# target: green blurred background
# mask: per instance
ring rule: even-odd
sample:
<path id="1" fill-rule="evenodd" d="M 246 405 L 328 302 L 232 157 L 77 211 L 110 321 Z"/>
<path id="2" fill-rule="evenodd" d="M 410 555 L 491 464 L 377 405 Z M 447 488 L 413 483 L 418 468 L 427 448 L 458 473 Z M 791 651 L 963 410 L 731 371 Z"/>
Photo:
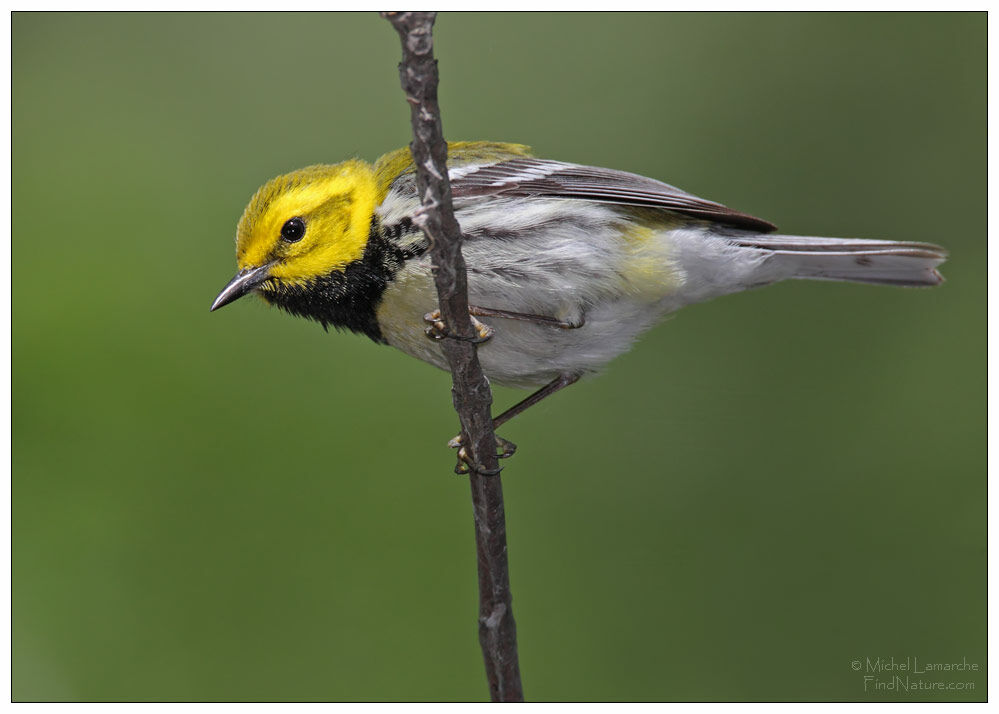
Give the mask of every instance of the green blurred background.
<path id="1" fill-rule="evenodd" d="M 986 639 L 986 18 L 984 14 L 449 14 L 436 25 L 445 134 L 529 143 L 542 156 L 639 172 L 777 222 L 785 232 L 940 242 L 953 252 L 940 290 L 909 290 L 829 283 L 789 283 L 689 308 L 649 334 L 602 376 L 560 394 L 501 431 L 521 448 L 504 473 L 513 589 L 525 691 L 533 700 L 859 700 L 986 699 Z M 376 14 L 14 14 L 13 19 L 13 697 L 24 700 L 473 700 L 488 696 L 476 634 L 476 575 L 469 493 L 444 442 L 456 431 L 447 374 L 356 336 L 330 333 L 250 300 L 209 315 L 208 304 L 234 271 L 234 226 L 252 191 L 271 176 L 311 163 L 375 156 L 409 142 L 409 114 L 397 80 L 398 38 Z M 915 679 L 972 683 L 972 691 L 878 691 L 852 663 L 869 657 L 976 662 L 981 671 Z M 522 395 L 498 388 L 497 407 Z"/>

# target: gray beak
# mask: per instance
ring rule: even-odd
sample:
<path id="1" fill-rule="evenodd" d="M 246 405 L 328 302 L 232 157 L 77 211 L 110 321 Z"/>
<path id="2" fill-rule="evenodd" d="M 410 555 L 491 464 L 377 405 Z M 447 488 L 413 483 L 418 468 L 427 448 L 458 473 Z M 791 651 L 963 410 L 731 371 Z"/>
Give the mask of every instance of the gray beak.
<path id="1" fill-rule="evenodd" d="M 235 276 L 222 290 L 215 299 L 211 306 L 210 311 L 214 311 L 236 300 L 249 292 L 264 282 L 269 278 L 270 263 L 262 266 L 239 271 Z"/>

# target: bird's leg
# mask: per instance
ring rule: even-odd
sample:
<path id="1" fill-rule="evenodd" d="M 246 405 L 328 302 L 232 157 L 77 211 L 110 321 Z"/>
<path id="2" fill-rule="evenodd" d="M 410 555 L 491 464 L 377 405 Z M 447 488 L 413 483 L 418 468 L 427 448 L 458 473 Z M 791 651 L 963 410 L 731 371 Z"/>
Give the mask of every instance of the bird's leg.
<path id="1" fill-rule="evenodd" d="M 442 317 L 441 310 L 437 309 L 424 315 L 423 319 L 428 325 L 425 329 L 426 336 L 434 340 L 441 340 L 449 337 L 466 340 L 475 343 L 482 343 L 491 338 L 494 332 L 492 328 L 476 319 L 473 312 L 469 311 L 472 324 L 476 332 L 476 336 L 469 338 L 460 337 L 449 333 Z"/>
<path id="2" fill-rule="evenodd" d="M 477 336 L 469 340 L 476 343 L 482 343 L 491 338 L 494 332 L 492 328 L 476 319 L 478 317 L 495 317 L 514 320 L 531 322 L 543 325 L 548 325 L 562 329 L 577 329 L 585 325 L 585 318 L 581 316 L 577 322 L 563 320 L 553 317 L 488 308 L 470 305 L 469 312 L 473 326 L 477 332 Z M 424 320 L 428 325 L 425 331 L 428 337 L 435 340 L 439 340 L 451 337 L 442 318 L 440 310 L 438 309 L 424 315 Z"/>
<path id="3" fill-rule="evenodd" d="M 562 389 L 573 384 L 579 380 L 581 375 L 577 374 L 562 374 L 521 401 L 506 410 L 493 420 L 494 429 L 498 428 L 540 401 Z"/>
<path id="4" fill-rule="evenodd" d="M 536 323 L 566 329 L 578 329 L 586 323 L 582 315 L 576 323 L 552 317 L 487 308 L 469 305 L 469 315 L 478 335 L 469 340 L 478 343 L 485 342 L 493 336 L 494 329 L 480 322 L 476 317 L 495 317 Z M 511 419 L 555 392 L 578 381 L 580 375 L 570 374 L 563 374 L 502 413 L 493 420 L 494 430 Z M 461 474 L 469 473 L 473 469 L 485 474 L 478 465 L 474 463 L 463 443 L 462 435 L 460 434 L 449 441 L 449 447 L 458 449 L 458 463 L 455 468 L 455 472 Z M 428 325 L 425 331 L 428 337 L 435 340 L 441 340 L 450 337 L 458 337 L 450 335 L 438 309 L 424 315 L 424 320 Z M 496 458 L 508 458 L 514 454 L 517 448 L 515 444 L 496 435 L 496 443 L 499 451 Z"/>
<path id="5" fill-rule="evenodd" d="M 493 419 L 493 426 L 494 430 L 547 397 L 579 380 L 580 374 L 563 374 L 502 413 Z M 449 441 L 449 447 L 458 449 L 458 463 L 454 471 L 459 474 L 467 473 L 475 466 L 463 443 L 462 434 Z M 497 446 L 501 451 L 496 458 L 508 458 L 514 454 L 517 448 L 514 443 L 496 436 Z"/>
<path id="6" fill-rule="evenodd" d="M 515 312 L 470 305 L 469 308 L 470 315 L 482 317 L 496 317 L 522 321 L 534 322 L 539 324 L 555 326 L 564 329 L 577 329 L 581 327 L 585 324 L 585 318 L 581 316 L 577 322 L 566 321 L 553 317 L 524 313 Z"/>

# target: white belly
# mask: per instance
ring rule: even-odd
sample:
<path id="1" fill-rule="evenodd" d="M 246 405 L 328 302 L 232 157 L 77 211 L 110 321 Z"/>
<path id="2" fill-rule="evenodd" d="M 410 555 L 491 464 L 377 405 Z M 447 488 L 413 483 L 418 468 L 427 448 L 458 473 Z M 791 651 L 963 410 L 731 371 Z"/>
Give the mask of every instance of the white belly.
<path id="1" fill-rule="evenodd" d="M 479 345 L 478 353 L 484 372 L 490 380 L 502 385 L 528 388 L 542 385 L 563 374 L 584 374 L 594 372 L 628 348 L 635 338 L 657 320 L 660 313 L 648 305 L 623 298 L 599 304 L 587 312 L 583 327 L 571 329 L 504 318 L 488 317 L 480 319 L 494 329 L 493 337 Z M 410 274 L 401 284 L 397 283 L 386 291 L 377 315 L 383 334 L 389 344 L 410 355 L 446 370 L 447 364 L 440 344 L 426 335 L 422 315 L 436 308 L 436 296 L 428 274 L 420 281 Z M 470 303 L 504 310 L 495 300 L 491 304 L 471 290 Z"/>

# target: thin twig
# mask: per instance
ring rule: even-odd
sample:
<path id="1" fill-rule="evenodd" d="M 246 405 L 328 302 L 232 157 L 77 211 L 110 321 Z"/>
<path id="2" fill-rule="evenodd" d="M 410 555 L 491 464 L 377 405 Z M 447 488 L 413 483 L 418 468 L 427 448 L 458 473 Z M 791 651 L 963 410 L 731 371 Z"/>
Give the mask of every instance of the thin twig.
<path id="1" fill-rule="evenodd" d="M 446 167 L 447 145 L 443 137 L 437 94 L 438 74 L 433 52 L 433 25 L 437 13 L 417 12 L 387 12 L 381 14 L 393 24 L 402 41 L 403 59 L 399 67 L 402 88 L 410 105 L 414 140 L 409 144 L 416 168 L 418 190 L 422 205 L 418 222 L 428 237 L 441 314 L 449 335 L 456 337 L 442 340 L 443 349 L 452 373 L 454 405 L 461 423 L 462 437 L 475 466 L 470 475 L 476 534 L 479 588 L 479 635 L 492 701 L 523 701 L 508 569 L 504 507 L 491 413 L 492 394 L 479 362 L 475 344 L 469 340 L 476 334 L 469 316 L 466 269 L 461 250 L 461 230 L 454 215 L 449 178 Z"/>

